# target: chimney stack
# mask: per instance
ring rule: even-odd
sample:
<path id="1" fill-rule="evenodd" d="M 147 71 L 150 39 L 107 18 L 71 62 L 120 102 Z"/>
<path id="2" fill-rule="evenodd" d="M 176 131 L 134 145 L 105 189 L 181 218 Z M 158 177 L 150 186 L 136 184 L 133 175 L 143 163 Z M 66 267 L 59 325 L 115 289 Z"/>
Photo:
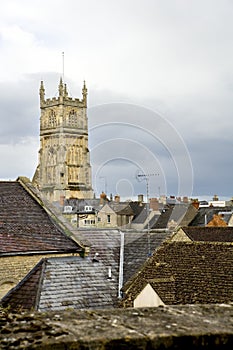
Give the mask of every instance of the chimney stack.
<path id="1" fill-rule="evenodd" d="M 103 192 L 100 194 L 100 205 L 102 205 L 106 202 L 107 198 L 106 194 Z"/>
<path id="2" fill-rule="evenodd" d="M 138 197 L 138 202 L 141 203 L 144 201 L 143 196 L 143 194 L 139 194 Z"/>
<path id="3" fill-rule="evenodd" d="M 150 198 L 150 209 L 154 210 L 152 211 L 157 211 L 159 210 L 159 206 L 158 199 L 156 198 Z"/>
<path id="4" fill-rule="evenodd" d="M 114 199 L 116 203 L 117 201 L 119 204 L 120 200 L 120 196 L 119 195 L 115 195 Z"/>
<path id="5" fill-rule="evenodd" d="M 60 197 L 60 206 L 63 207 L 64 205 L 65 197 L 66 196 L 62 195 Z"/>

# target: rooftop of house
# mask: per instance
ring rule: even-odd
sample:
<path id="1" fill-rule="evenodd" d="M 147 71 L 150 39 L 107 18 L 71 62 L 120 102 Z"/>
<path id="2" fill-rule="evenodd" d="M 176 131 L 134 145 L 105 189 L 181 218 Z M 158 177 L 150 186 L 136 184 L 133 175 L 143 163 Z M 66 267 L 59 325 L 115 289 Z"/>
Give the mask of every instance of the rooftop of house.
<path id="1" fill-rule="evenodd" d="M 193 206 L 195 205 L 189 204 L 187 205 L 186 206 L 186 211 L 184 211 L 184 215 L 182 216 L 180 222 L 179 220 L 179 225 L 181 226 L 185 226 L 189 225 L 189 224 L 195 217 L 197 215 L 198 209 Z"/>
<path id="2" fill-rule="evenodd" d="M 0 239 L 1 243 L 0 250 L 0 255 L 18 254 L 48 252 L 80 252 L 83 250 L 80 245 L 66 235 L 64 231 L 48 214 L 45 210 L 42 202 L 26 190 L 19 181 L 0 181 Z"/>
<path id="3" fill-rule="evenodd" d="M 123 248 L 122 252 L 124 257 L 123 272 L 123 281 L 126 282 L 137 270 L 144 262 L 152 251 L 152 253 L 169 237 L 169 233 L 165 232 L 151 232 L 149 236 L 147 232 L 143 231 L 139 232 L 130 230 L 125 232 L 124 233 L 118 230 L 84 230 L 76 233 L 77 239 L 90 247 L 90 252 L 89 254 L 91 258 L 95 257 L 97 253 L 98 260 L 108 266 L 112 266 L 112 275 L 118 276 L 119 272 L 120 250 L 122 242 Z"/>
<path id="4" fill-rule="evenodd" d="M 108 208 L 104 206 L 109 206 L 113 211 L 119 215 L 133 215 L 135 216 L 139 214 L 143 208 L 143 206 L 138 202 L 130 202 L 108 201 L 104 201 L 102 204 L 100 199 L 79 199 L 69 198 L 71 199 L 66 199 L 64 202 L 64 208 L 68 207 L 67 206 L 71 207 L 71 213 L 83 212 L 84 211 L 86 206 L 90 206 L 94 209 L 93 210 L 98 212 L 99 211 L 106 208 Z"/>
<path id="5" fill-rule="evenodd" d="M 160 298 L 165 304 L 225 303 L 233 302 L 233 245 L 229 243 L 191 242 L 165 242 L 144 264 L 130 280 L 125 285 L 123 289 L 125 296 L 123 302 L 123 306 L 132 306 L 132 302 L 148 283 L 153 288 Z"/>
<path id="6" fill-rule="evenodd" d="M 165 205 L 161 212 L 161 214 L 158 219 L 155 223 L 151 228 L 154 229 L 167 229 L 168 225 L 168 223 L 172 214 L 173 210 L 175 206 L 176 205 L 171 204 L 169 205 Z"/>
<path id="7" fill-rule="evenodd" d="M 231 218 L 233 214 L 233 213 L 232 209 L 231 211 L 223 212 L 220 211 L 218 214 L 228 225 L 229 221 Z"/>
<path id="8" fill-rule="evenodd" d="M 93 308 L 91 309 L 113 307 L 116 303 L 117 296 L 116 285 L 109 274 L 108 267 L 100 262 L 88 258 L 74 257 L 60 257 L 58 258 L 50 258 L 42 259 L 19 284 L 5 295 L 1 301 L 1 305 L 5 307 L 9 306 L 13 309 L 34 309 L 39 311 L 58 310 L 64 310 L 68 308 L 80 309 Z"/>
<path id="9" fill-rule="evenodd" d="M 34 308 L 41 311 L 52 310 L 62 310 L 68 307 L 73 308 L 83 308 L 114 307 L 119 296 L 120 288 L 137 270 L 148 258 L 149 250 L 152 252 L 159 247 L 169 234 L 167 233 L 151 233 L 149 237 L 146 232 L 120 232 L 117 230 L 99 230 L 89 231 L 83 230 L 82 235 L 83 243 L 90 246 L 90 252 L 87 258 L 74 257 L 64 258 L 54 258 L 42 259 L 22 281 L 2 299 L 2 304 L 5 308 L 9 303 L 13 307 Z M 122 253 L 123 259 L 123 273 L 120 277 L 120 259 Z"/>
<path id="10" fill-rule="evenodd" d="M 105 211 L 108 210 L 108 207 L 112 209 L 116 214 L 121 215 L 130 215 L 130 216 L 134 215 L 134 214 L 133 210 L 129 204 L 130 203 L 124 202 L 108 202 L 102 207 L 101 211 Z"/>
<path id="11" fill-rule="evenodd" d="M 94 211 L 99 211 L 102 207 L 100 204 L 100 200 L 98 199 L 81 199 L 72 198 L 68 199 L 65 199 L 64 204 L 64 208 L 68 206 L 72 208 L 70 212 L 75 213 L 85 211 L 85 207 L 87 206 L 92 207 Z"/>
<path id="12" fill-rule="evenodd" d="M 213 218 L 214 214 L 218 214 L 219 212 L 224 213 L 224 212 L 228 212 L 228 213 L 232 211 L 232 207 L 231 206 L 229 207 L 201 207 L 199 208 L 197 213 L 193 220 L 189 223 L 189 226 L 204 226 Z"/>
<path id="13" fill-rule="evenodd" d="M 148 207 L 147 209 L 148 204 L 144 203 L 142 203 L 140 207 L 140 211 L 135 215 L 132 221 L 133 224 L 143 224 L 145 221 L 148 215 Z"/>
<path id="14" fill-rule="evenodd" d="M 189 238 L 193 241 L 199 241 L 220 242 L 233 242 L 233 227 L 228 226 L 224 227 L 214 227 L 216 226 L 208 227 L 197 227 L 186 226 L 182 227 L 181 228 Z"/>

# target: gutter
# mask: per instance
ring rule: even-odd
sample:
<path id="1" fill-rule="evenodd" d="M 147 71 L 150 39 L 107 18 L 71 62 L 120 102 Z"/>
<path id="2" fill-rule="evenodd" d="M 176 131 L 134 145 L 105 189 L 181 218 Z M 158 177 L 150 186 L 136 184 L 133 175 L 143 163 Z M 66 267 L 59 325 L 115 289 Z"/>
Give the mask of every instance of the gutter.
<path id="1" fill-rule="evenodd" d="M 0 253 L 0 257 L 17 256 L 22 256 L 39 255 L 56 254 L 79 254 L 79 255 L 83 253 L 83 251 L 81 250 L 76 250 L 58 251 L 54 251 L 50 250 L 52 251 L 33 251 L 17 252 L 12 252 Z"/>
<path id="2" fill-rule="evenodd" d="M 119 270 L 119 275 L 118 292 L 118 298 L 122 298 L 122 295 L 121 290 L 123 286 L 123 279 L 124 257 L 124 232 L 120 231 L 119 230 L 120 234 L 120 253 Z"/>

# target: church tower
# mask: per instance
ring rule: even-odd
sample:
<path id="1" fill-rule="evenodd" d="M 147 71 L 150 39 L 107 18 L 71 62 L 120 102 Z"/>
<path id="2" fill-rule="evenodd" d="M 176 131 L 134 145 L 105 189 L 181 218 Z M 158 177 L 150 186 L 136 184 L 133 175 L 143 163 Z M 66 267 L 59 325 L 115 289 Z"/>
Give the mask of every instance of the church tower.
<path id="1" fill-rule="evenodd" d="M 47 199 L 53 202 L 62 200 L 60 198 L 93 198 L 93 194 L 91 178 L 91 174 L 90 157 L 88 147 L 88 131 L 87 108 L 87 89 L 84 81 L 81 100 L 77 98 L 74 99 L 68 96 L 66 84 L 60 79 L 58 90 L 58 96 L 51 99 L 45 99 L 45 88 L 42 80 L 39 93 L 41 114 L 40 119 L 40 139 L 39 164 L 34 175 L 33 182 Z"/>

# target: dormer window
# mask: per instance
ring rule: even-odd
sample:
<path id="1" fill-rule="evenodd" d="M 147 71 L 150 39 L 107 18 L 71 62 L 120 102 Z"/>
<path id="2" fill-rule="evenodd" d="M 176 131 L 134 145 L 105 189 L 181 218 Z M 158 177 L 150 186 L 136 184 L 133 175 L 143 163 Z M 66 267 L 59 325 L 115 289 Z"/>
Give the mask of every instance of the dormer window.
<path id="1" fill-rule="evenodd" d="M 85 212 L 89 212 L 93 211 L 93 207 L 91 206 L 85 206 L 84 209 Z"/>
<path id="2" fill-rule="evenodd" d="M 64 206 L 64 213 L 71 213 L 72 211 L 72 206 Z"/>

